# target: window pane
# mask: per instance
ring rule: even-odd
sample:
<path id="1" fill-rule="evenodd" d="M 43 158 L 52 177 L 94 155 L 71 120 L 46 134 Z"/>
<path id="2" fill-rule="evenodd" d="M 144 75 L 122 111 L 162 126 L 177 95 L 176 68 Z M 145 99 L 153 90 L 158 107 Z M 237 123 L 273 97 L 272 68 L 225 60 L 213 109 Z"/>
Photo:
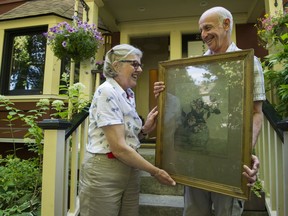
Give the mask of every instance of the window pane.
<path id="1" fill-rule="evenodd" d="M 60 81 L 60 86 L 64 85 L 65 86 L 69 85 L 70 87 L 70 83 L 67 83 L 62 80 L 64 72 L 66 75 L 67 73 L 69 77 L 68 82 L 70 81 L 71 61 L 71 59 L 69 58 L 63 58 L 61 62 L 61 66 Z M 79 62 L 75 64 L 74 79 L 74 83 L 80 82 L 79 81 L 80 64 Z M 65 94 L 67 93 L 59 89 L 59 94 Z"/>
<path id="2" fill-rule="evenodd" d="M 43 85 L 44 72 L 46 48 L 46 38 L 40 33 L 36 33 L 34 34 L 14 36 L 13 42 L 10 71 L 9 87 L 9 91 L 27 90 L 33 91 L 37 91 L 38 93 L 42 93 Z"/>

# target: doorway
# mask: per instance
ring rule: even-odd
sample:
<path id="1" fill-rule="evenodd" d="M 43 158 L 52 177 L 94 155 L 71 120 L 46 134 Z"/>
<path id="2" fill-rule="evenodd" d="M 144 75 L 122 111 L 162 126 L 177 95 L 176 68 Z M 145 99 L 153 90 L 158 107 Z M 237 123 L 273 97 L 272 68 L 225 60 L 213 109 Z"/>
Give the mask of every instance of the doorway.
<path id="1" fill-rule="evenodd" d="M 138 113 L 145 120 L 149 112 L 157 103 L 154 96 L 153 91 L 153 86 L 154 82 L 158 80 L 158 63 L 161 61 L 169 60 L 170 55 L 169 51 L 169 47 L 170 39 L 168 35 L 166 36 L 162 36 L 140 37 L 130 37 L 130 44 L 140 49 L 143 53 L 142 63 L 144 64 L 143 71 L 138 81 L 136 88 L 134 89 L 136 96 L 136 105 Z M 154 133 L 149 134 L 149 139 L 152 140 L 156 138 L 156 131 L 152 132 Z"/>

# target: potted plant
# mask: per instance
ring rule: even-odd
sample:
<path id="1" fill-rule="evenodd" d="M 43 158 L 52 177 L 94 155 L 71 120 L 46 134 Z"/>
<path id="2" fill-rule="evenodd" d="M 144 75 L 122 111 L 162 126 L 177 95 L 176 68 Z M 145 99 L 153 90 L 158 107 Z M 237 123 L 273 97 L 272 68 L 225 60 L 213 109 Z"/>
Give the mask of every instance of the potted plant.
<path id="1" fill-rule="evenodd" d="M 103 74 L 104 62 L 105 61 L 96 61 L 95 58 L 91 58 L 90 62 L 91 66 L 91 72 L 94 74 L 98 74 L 96 73 L 100 74 L 100 83 L 103 83 L 106 79 Z"/>
<path id="2" fill-rule="evenodd" d="M 284 13 L 280 11 L 278 11 L 273 15 L 265 14 L 263 18 L 258 18 L 257 20 L 257 24 L 255 25 L 257 29 L 257 33 L 260 45 L 267 49 L 273 47 L 271 46 L 283 45 L 287 43 L 288 37 L 288 13 Z"/>
<path id="3" fill-rule="evenodd" d="M 75 62 L 79 62 L 83 60 L 88 59 L 95 56 L 100 46 L 103 45 L 103 38 L 101 34 L 97 29 L 96 24 L 89 24 L 85 22 L 80 21 L 77 17 L 73 17 L 73 24 L 71 25 L 66 22 L 62 22 L 50 28 L 49 31 L 44 34 L 47 38 L 47 42 L 50 46 L 55 56 L 61 59 L 65 57 L 71 58 Z"/>
<path id="4" fill-rule="evenodd" d="M 273 16 L 266 14 L 263 18 L 259 18 L 256 27 L 260 45 L 267 49 L 269 48 L 272 54 L 265 56 L 263 64 L 264 74 L 266 85 L 266 90 L 268 91 L 275 88 L 276 97 L 278 100 L 276 104 L 273 104 L 277 112 L 284 118 L 288 117 L 288 13 L 278 12 Z"/>
<path id="5" fill-rule="evenodd" d="M 256 211 L 254 210 L 260 211 L 264 211 L 266 210 L 265 201 L 265 193 L 263 189 L 263 184 L 262 182 L 258 177 L 252 188 L 251 189 L 249 200 L 245 202 L 244 209 L 247 211 Z"/>

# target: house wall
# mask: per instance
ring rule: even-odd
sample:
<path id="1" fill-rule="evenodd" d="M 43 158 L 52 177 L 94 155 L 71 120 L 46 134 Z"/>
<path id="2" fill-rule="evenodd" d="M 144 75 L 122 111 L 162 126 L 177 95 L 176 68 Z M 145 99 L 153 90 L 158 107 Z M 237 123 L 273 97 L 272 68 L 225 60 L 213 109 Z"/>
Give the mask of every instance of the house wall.
<path id="1" fill-rule="evenodd" d="M 21 28 L 26 28 L 35 26 L 48 25 L 48 29 L 59 22 L 67 21 L 68 20 L 55 16 L 50 16 L 36 17 L 21 19 L 4 21 L 0 22 L 0 60 L 1 58 L 0 64 L 0 68 L 2 68 L 2 64 L 5 64 L 5 62 L 2 62 L 3 57 L 4 41 L 5 30 Z M 45 66 L 44 80 L 43 85 L 43 96 L 34 96 L 34 98 L 51 97 L 57 97 L 59 92 L 59 82 L 54 81 L 60 79 L 60 61 L 53 54 L 49 46 L 47 45 L 46 53 Z M 20 95 L 22 96 L 14 96 L 8 97 L 15 99 L 26 99 L 31 98 L 31 94 L 30 96 Z"/>
<path id="2" fill-rule="evenodd" d="M 15 105 L 19 109 L 25 112 L 35 109 L 35 103 L 41 99 L 48 99 L 52 100 L 56 99 L 63 98 L 58 95 L 59 93 L 60 65 L 61 67 L 60 62 L 53 54 L 48 45 L 46 54 L 44 80 L 43 95 L 19 95 L 7 96 Z M 18 156 L 25 157 L 30 155 L 23 144 L 23 136 L 27 131 L 27 126 L 25 126 L 23 122 L 18 121 L 13 121 L 13 128 L 14 132 L 12 134 L 6 120 L 8 113 L 2 106 L 0 109 L 0 134 L 1 142 L 0 155 L 4 156 L 9 153 L 11 154 L 13 152 L 6 150 L 13 150 L 13 143 L 17 144 L 16 145 Z M 57 23 L 66 20 L 55 16 L 48 16 L 44 17 L 40 16 L 38 17 L 20 19 L 5 21 L 0 21 L 0 68 L 2 68 L 2 65 L 6 63 L 2 61 L 3 57 L 4 41 L 5 30 L 40 26 L 47 25 L 49 29 L 51 27 Z M 50 114 L 49 110 L 46 117 L 43 118 L 48 118 Z"/>

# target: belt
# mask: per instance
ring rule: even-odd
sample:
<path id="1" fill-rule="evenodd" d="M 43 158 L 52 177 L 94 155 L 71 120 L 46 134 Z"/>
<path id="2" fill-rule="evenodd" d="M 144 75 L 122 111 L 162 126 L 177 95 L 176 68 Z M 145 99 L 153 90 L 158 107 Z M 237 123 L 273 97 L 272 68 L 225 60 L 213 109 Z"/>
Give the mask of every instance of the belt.
<path id="1" fill-rule="evenodd" d="M 107 152 L 109 153 L 106 153 L 107 158 L 112 159 L 116 158 L 113 154 L 112 152 Z"/>

